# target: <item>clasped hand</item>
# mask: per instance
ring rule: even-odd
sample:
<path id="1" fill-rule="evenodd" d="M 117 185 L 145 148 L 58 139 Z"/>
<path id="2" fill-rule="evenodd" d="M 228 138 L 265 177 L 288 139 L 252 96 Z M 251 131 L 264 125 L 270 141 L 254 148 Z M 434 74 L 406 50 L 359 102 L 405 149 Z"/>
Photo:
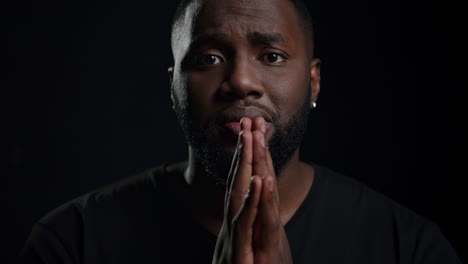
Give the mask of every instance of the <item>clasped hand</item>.
<path id="1" fill-rule="evenodd" d="M 266 123 L 262 117 L 258 117 L 254 120 L 244 117 L 241 121 L 241 131 L 238 143 L 229 174 L 227 178 L 223 225 L 219 234 L 212 263 L 234 264 L 264 264 L 287 264 L 292 262 L 289 246 L 284 228 L 280 218 L 278 189 L 272 159 L 265 139 Z"/>

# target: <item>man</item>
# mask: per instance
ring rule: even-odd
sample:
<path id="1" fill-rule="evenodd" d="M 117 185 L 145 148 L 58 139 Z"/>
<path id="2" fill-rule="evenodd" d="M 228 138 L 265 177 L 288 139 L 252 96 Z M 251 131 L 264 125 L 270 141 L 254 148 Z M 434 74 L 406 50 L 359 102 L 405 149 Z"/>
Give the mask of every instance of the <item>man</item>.
<path id="1" fill-rule="evenodd" d="M 174 65 L 169 70 L 174 108 L 189 145 L 188 162 L 164 165 L 127 180 L 90 193 L 60 207 L 39 221 L 35 226 L 22 254 L 23 263 L 343 263 L 460 263 L 456 254 L 434 224 L 354 181 L 322 167 L 299 160 L 299 146 L 307 125 L 308 112 L 314 107 L 320 90 L 320 61 L 312 56 L 313 36 L 309 16 L 302 1 L 278 0 L 231 1 L 227 0 L 192 0 L 181 3 L 174 20 L 172 38 Z"/>

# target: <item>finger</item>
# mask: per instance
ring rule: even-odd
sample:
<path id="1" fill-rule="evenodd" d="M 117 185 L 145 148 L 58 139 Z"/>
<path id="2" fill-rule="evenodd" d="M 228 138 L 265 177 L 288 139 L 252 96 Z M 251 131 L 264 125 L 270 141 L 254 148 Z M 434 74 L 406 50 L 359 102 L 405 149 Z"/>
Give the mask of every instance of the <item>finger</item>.
<path id="1" fill-rule="evenodd" d="M 243 130 L 247 130 L 250 131 L 251 129 L 251 125 L 252 121 L 248 118 L 244 117 L 240 119 L 241 131 L 239 134 L 238 140 L 235 153 L 232 161 L 231 164 L 230 170 L 226 181 L 226 186 L 230 186 L 232 185 L 232 181 L 234 177 L 236 169 L 239 164 L 239 160 L 241 155 L 241 151 L 243 146 L 242 137 L 241 138 L 242 132 Z"/>
<path id="2" fill-rule="evenodd" d="M 265 134 L 265 148 L 266 154 L 265 152 L 267 165 L 269 168 L 269 174 L 273 176 L 275 176 L 275 172 L 273 163 L 272 159 L 268 142 L 266 134 L 267 126 L 267 122 L 262 118 L 261 118 L 256 126 L 259 126 L 264 134 Z"/>
<path id="3" fill-rule="evenodd" d="M 252 131 L 252 121 L 251 119 L 247 117 L 244 117 L 240 120 L 241 130 L 247 130 Z"/>
<path id="4" fill-rule="evenodd" d="M 231 187 L 229 191 L 228 219 L 232 219 L 238 212 L 245 199 L 248 194 L 250 188 L 252 173 L 252 135 L 251 131 L 247 130 L 242 130 L 241 135 L 242 144 L 242 148 L 239 159 L 239 163 L 234 173 L 234 178 L 233 178 Z"/>
<path id="5" fill-rule="evenodd" d="M 245 201 L 238 214 L 234 217 L 233 222 L 231 233 L 233 234 L 233 239 L 235 248 L 234 255 L 235 260 L 234 263 L 248 263 L 244 260 L 253 258 L 253 249 L 252 245 L 253 233 L 253 225 L 257 216 L 258 208 L 260 200 L 261 191 L 262 187 L 262 179 L 258 176 L 253 176 L 251 184 L 251 191 L 249 197 Z"/>
<path id="6" fill-rule="evenodd" d="M 265 152 L 266 158 L 266 162 L 270 172 L 270 175 L 275 176 L 276 174 L 276 172 L 273 163 L 270 151 L 269 145 L 267 144 L 266 144 L 265 148 L 266 154 Z"/>
<path id="7" fill-rule="evenodd" d="M 264 172 L 263 173 L 267 175 L 273 175 L 276 173 L 275 172 L 271 156 L 269 152 L 269 148 L 267 134 L 266 135 L 267 127 L 267 123 L 263 117 L 257 117 L 253 122 L 252 127 L 252 131 L 258 130 L 262 132 L 263 132 L 264 136 L 263 138 L 264 144 L 264 148 L 266 152 L 265 155 L 265 159 L 268 170 Z M 256 171 L 254 171 L 254 174 L 256 174 Z"/>
<path id="8" fill-rule="evenodd" d="M 270 151 L 268 144 L 266 147 L 266 151 L 265 156 L 266 154 L 266 160 L 268 168 L 269 168 L 270 174 L 273 178 L 274 182 L 274 190 L 273 195 L 277 202 L 279 207 L 279 202 L 280 202 L 279 198 L 279 194 L 277 182 L 276 174 L 272 159 Z"/>
<path id="9" fill-rule="evenodd" d="M 263 132 L 264 133 L 266 133 L 266 123 L 263 117 L 259 116 L 252 121 L 252 131 L 259 130 Z"/>
<path id="10" fill-rule="evenodd" d="M 228 206 L 230 198 L 233 180 L 235 178 L 235 174 L 237 173 L 238 168 L 240 165 L 240 161 L 241 153 L 243 148 L 242 131 L 246 130 L 250 131 L 251 125 L 251 120 L 248 118 L 243 117 L 245 118 L 241 118 L 240 123 L 241 127 L 241 131 L 239 134 L 238 140 L 236 148 L 228 176 L 226 182 L 225 205 L 225 215 L 227 216 L 229 213 L 229 206 Z"/>
<path id="11" fill-rule="evenodd" d="M 271 171 L 268 166 L 266 157 L 265 140 L 264 133 L 258 130 L 254 130 L 256 131 L 253 131 L 253 157 L 252 162 L 253 166 L 252 171 L 253 175 L 267 176 L 267 175 L 271 174 Z"/>
<path id="12" fill-rule="evenodd" d="M 231 162 L 230 168 L 226 181 L 225 204 L 228 204 L 229 198 L 229 193 L 232 186 L 232 182 L 234 178 L 237 168 L 238 167 L 242 149 L 243 148 L 241 138 L 242 134 L 240 133 L 239 135 L 237 144 L 236 149 Z M 225 207 L 225 213 L 226 211 L 226 207 Z"/>
<path id="13" fill-rule="evenodd" d="M 264 133 L 265 143 L 265 156 L 266 164 L 267 168 L 264 175 L 270 175 L 274 176 L 274 179 L 276 179 L 275 176 L 276 175 L 271 155 L 268 142 L 266 136 L 266 129 L 267 127 L 266 122 L 263 117 L 258 117 L 254 120 L 253 125 L 253 129 L 259 129 Z M 276 198 L 278 203 L 279 203 L 279 196 L 275 196 L 275 200 Z M 254 168 L 254 170 L 254 175 L 256 172 Z M 275 188 L 277 188 L 276 184 L 275 183 Z M 276 193 L 278 193 L 276 189 Z"/>
<path id="14" fill-rule="evenodd" d="M 277 250 L 279 245 L 280 233 L 282 227 L 281 220 L 279 212 L 279 205 L 275 196 L 276 189 L 275 186 L 275 180 L 273 176 L 268 176 L 263 179 L 262 184 L 262 190 L 260 200 L 258 213 L 258 217 L 259 223 L 261 227 L 261 233 L 258 238 L 260 243 L 261 248 L 267 251 L 272 250 Z"/>

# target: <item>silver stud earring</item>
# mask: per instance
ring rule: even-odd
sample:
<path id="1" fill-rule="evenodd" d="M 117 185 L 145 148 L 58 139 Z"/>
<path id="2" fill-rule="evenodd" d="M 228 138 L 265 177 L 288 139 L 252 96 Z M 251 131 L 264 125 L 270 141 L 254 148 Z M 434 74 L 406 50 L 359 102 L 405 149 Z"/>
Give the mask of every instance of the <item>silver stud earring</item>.
<path id="1" fill-rule="evenodd" d="M 311 101 L 310 106 L 311 109 L 313 109 L 317 107 L 317 103 L 313 101 Z"/>

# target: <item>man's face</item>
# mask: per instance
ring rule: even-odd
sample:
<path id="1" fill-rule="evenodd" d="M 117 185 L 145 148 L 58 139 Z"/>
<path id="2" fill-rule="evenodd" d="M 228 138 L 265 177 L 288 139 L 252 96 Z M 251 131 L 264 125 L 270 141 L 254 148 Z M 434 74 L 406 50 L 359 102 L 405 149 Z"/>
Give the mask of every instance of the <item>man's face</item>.
<path id="1" fill-rule="evenodd" d="M 319 87 L 319 75 L 318 62 L 311 59 L 311 42 L 292 2 L 285 0 L 257 0 L 251 1 L 207 0 L 200 7 L 196 2 L 188 7 L 185 19 L 177 37 L 173 39 L 173 50 L 175 63 L 172 78 L 172 95 L 177 115 L 189 143 L 208 174 L 222 181 L 227 175 L 236 145 L 240 119 L 245 116 L 253 119 L 258 116 L 263 116 L 268 123 L 266 135 L 277 175 L 298 148 L 306 128 L 309 105 L 311 98 L 315 101 Z"/>

